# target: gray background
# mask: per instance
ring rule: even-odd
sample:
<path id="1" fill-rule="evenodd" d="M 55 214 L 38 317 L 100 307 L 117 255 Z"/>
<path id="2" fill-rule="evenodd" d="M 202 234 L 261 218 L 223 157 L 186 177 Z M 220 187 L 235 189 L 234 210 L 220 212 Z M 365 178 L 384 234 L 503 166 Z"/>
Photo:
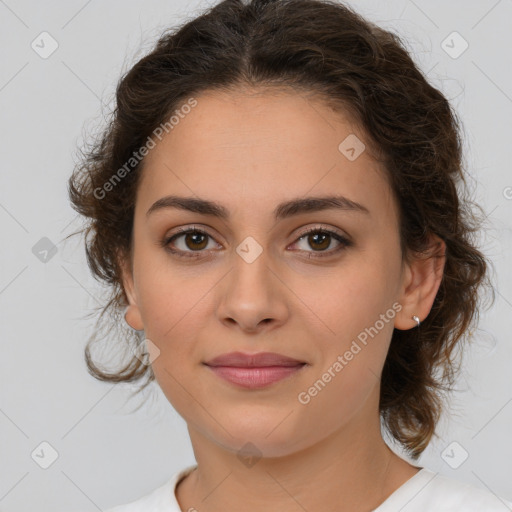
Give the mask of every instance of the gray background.
<path id="1" fill-rule="evenodd" d="M 112 105 L 113 92 L 119 76 L 149 49 L 163 29 L 197 15 L 209 2 L 176 0 L 46 1 L 0 0 L 0 100 L 1 122 L 0 224 L 1 228 L 0 299 L 2 354 L 0 361 L 0 510 L 14 512 L 35 509 L 46 511 L 95 511 L 132 500 L 162 484 L 173 472 L 195 462 L 184 423 L 155 385 L 139 411 L 131 412 L 141 400 L 126 401 L 133 386 L 100 383 L 87 374 L 82 352 L 94 322 L 82 317 L 98 305 L 103 288 L 90 276 L 79 236 L 66 243 L 63 238 L 81 224 L 68 202 L 66 187 L 83 135 L 95 132 Z M 481 239 L 485 253 L 494 261 L 497 299 L 493 308 L 483 314 L 477 342 L 467 355 L 450 416 L 444 416 L 439 428 L 440 439 L 431 444 L 419 464 L 492 491 L 512 501 L 512 399 L 510 319 L 512 312 L 511 248 L 512 176 L 510 171 L 512 6 L 511 0 L 450 1 L 403 0 L 381 1 L 364 0 L 350 3 L 370 19 L 403 35 L 421 68 L 452 101 L 464 121 L 467 163 L 478 199 L 486 211 L 489 227 Z M 46 30 L 59 45 L 54 53 L 44 59 L 30 46 L 34 40 L 43 52 L 40 33 Z M 41 467 L 52 453 L 42 442 L 48 442 L 59 456 L 46 470 Z M 43 261 L 33 253 L 51 243 L 56 247 Z M 464 42 L 451 33 L 456 30 L 470 46 L 460 55 Z M 52 49 L 48 37 L 43 50 Z M 452 57 L 443 49 L 448 43 Z"/>

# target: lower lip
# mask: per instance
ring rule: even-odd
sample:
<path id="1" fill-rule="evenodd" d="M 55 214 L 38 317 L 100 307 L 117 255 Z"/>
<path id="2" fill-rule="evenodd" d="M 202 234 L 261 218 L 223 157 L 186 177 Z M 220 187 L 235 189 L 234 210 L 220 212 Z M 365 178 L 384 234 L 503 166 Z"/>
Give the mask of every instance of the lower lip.
<path id="1" fill-rule="evenodd" d="M 289 376 L 296 373 L 306 365 L 302 364 L 292 367 L 276 366 L 251 368 L 241 367 L 213 366 L 207 366 L 218 376 L 225 380 L 242 387 L 252 389 L 261 388 L 267 386 L 284 379 Z"/>

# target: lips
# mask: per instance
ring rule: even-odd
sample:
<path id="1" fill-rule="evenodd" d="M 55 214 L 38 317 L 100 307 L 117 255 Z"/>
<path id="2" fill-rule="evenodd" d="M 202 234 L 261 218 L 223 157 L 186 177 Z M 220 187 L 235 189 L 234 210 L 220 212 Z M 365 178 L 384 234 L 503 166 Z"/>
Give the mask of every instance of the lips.
<path id="1" fill-rule="evenodd" d="M 239 352 L 225 353 L 204 363 L 215 375 L 235 386 L 254 390 L 267 387 L 300 372 L 307 363 L 276 353 L 263 352 L 255 354 L 246 354 Z"/>
<path id="2" fill-rule="evenodd" d="M 246 354 L 239 352 L 233 352 L 231 353 L 223 354 L 208 361 L 204 364 L 213 367 L 223 366 L 226 367 L 257 368 L 274 366 L 285 367 L 291 367 L 305 364 L 306 363 L 277 353 L 266 352 L 262 352 L 254 354 Z"/>
<path id="3" fill-rule="evenodd" d="M 216 375 L 225 381 L 236 387 L 255 390 L 268 387 L 280 381 L 299 373 L 308 364 L 303 361 L 272 352 L 261 352 L 257 354 L 245 354 L 241 352 L 231 352 L 228 354 L 223 354 L 212 359 L 204 364 Z"/>

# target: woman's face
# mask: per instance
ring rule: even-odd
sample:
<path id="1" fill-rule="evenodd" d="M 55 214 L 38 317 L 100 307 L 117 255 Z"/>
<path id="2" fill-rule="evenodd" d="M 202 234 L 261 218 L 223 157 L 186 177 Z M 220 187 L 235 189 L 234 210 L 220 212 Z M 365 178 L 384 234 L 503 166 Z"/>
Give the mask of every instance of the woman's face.
<path id="1" fill-rule="evenodd" d="M 132 306 L 127 317 L 133 328 L 144 329 L 151 346 L 153 372 L 165 395 L 194 432 L 233 452 L 250 442 L 264 456 L 281 456 L 310 446 L 341 429 L 359 429 L 378 422 L 379 381 L 394 326 L 411 329 L 416 324 L 399 309 L 408 274 L 402 269 L 396 204 L 382 168 L 364 151 L 364 135 L 354 126 L 321 103 L 293 92 L 274 94 L 262 91 L 258 95 L 209 93 L 196 97 L 197 105 L 149 151 L 137 195 L 134 221 L 133 276 L 126 275 L 125 284 Z M 204 363 L 220 355 L 237 351 L 247 354 L 274 352 L 305 363 L 280 380 L 253 388 L 226 380 Z M 171 206 L 149 209 L 167 195 L 216 203 L 226 217 Z M 360 204 L 360 208 L 337 207 L 321 202 L 304 203 L 305 199 L 337 196 Z M 177 229 L 198 228 L 208 234 L 180 234 Z M 166 246 L 164 242 L 176 234 L 180 235 Z M 335 234 L 349 241 L 348 245 L 336 239 Z"/>

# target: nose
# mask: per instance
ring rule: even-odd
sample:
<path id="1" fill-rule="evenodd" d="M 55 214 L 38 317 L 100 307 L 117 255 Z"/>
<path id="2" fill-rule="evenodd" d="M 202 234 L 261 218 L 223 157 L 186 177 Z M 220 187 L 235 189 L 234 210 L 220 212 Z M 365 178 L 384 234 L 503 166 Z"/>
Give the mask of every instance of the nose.
<path id="1" fill-rule="evenodd" d="M 274 329 L 286 322 L 289 313 L 287 301 L 287 288 L 278 272 L 272 268 L 264 250 L 254 261 L 235 254 L 233 267 L 224 280 L 224 284 L 218 290 L 220 298 L 217 313 L 219 320 L 230 328 L 237 328 L 245 332 L 255 333 Z"/>

